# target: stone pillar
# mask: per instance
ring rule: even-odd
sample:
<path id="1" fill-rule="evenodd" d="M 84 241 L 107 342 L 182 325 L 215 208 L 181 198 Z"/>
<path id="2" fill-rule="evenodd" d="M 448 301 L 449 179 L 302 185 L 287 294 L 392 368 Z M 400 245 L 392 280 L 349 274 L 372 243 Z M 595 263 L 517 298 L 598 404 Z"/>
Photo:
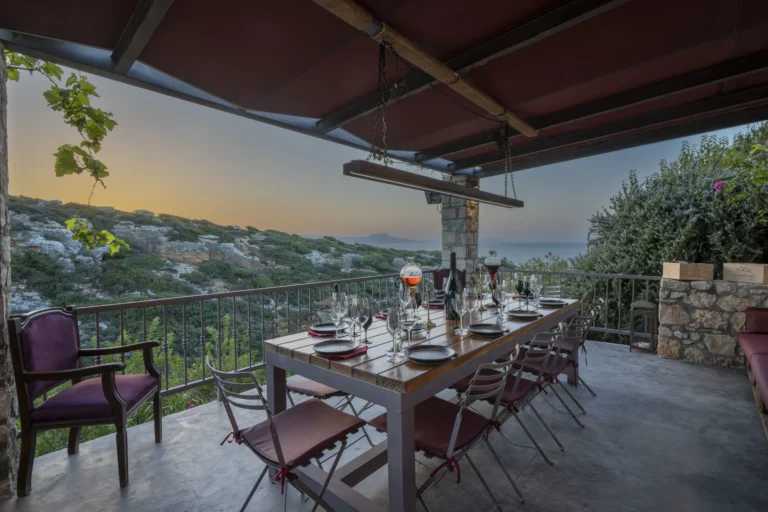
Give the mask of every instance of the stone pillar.
<path id="1" fill-rule="evenodd" d="M 8 198 L 7 96 L 6 86 L 7 74 L 4 58 L 2 58 L 3 46 L 0 42 L 0 312 L 2 324 L 0 324 L 0 501 L 9 499 L 15 494 L 16 486 L 17 454 L 16 427 L 16 396 L 10 355 L 8 349 L 8 335 L 6 327 L 10 306 L 10 237 L 7 202 Z"/>
<path id="2" fill-rule="evenodd" d="M 467 271 L 467 279 L 476 278 L 476 271 L 478 260 L 479 210 L 478 202 L 443 195 L 442 210 L 442 268 L 448 268 L 450 260 L 450 251 L 455 252 L 457 257 L 457 269 Z M 479 179 L 473 176 L 463 175 L 450 176 L 450 182 L 473 188 L 479 188 Z"/>

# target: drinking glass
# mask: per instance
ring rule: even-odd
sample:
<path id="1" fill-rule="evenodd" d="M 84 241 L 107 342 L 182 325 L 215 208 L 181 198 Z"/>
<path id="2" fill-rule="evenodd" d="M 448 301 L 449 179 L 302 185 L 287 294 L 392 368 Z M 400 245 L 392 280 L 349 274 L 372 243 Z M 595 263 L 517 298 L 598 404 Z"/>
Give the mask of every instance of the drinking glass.
<path id="1" fill-rule="evenodd" d="M 493 289 L 494 302 L 496 302 L 497 306 L 497 323 L 500 324 L 503 322 L 504 308 L 506 300 L 504 292 L 502 288 L 497 286 L 497 287 Z"/>
<path id="2" fill-rule="evenodd" d="M 401 310 L 401 322 L 402 328 L 406 331 L 407 335 L 406 341 L 401 344 L 402 347 L 407 348 L 411 347 L 411 336 L 413 328 L 416 326 L 418 320 L 417 313 L 417 306 L 415 300 L 409 300 Z"/>
<path id="3" fill-rule="evenodd" d="M 459 328 L 454 331 L 460 335 L 465 335 L 469 333 L 463 326 L 463 316 L 468 312 L 467 288 L 461 294 L 457 294 L 453 304 L 455 311 L 459 317 Z"/>
<path id="4" fill-rule="evenodd" d="M 331 312 L 332 318 L 336 328 L 336 338 L 339 339 L 339 329 L 342 319 L 346 316 L 348 309 L 348 301 L 345 293 L 333 293 L 332 297 Z"/>
<path id="5" fill-rule="evenodd" d="M 538 303 L 543 286 L 540 277 L 537 275 L 532 275 L 530 285 L 533 292 L 534 303 L 534 307 L 538 308 Z"/>
<path id="6" fill-rule="evenodd" d="M 361 330 L 365 330 L 365 337 L 362 342 L 367 345 L 371 345 L 368 339 L 368 327 L 370 327 L 373 322 L 373 312 L 371 309 L 371 304 L 369 300 L 364 297 L 359 297 L 356 302 L 356 313 L 350 313 L 355 322 Z"/>
<path id="7" fill-rule="evenodd" d="M 523 274 L 519 272 L 514 273 L 515 285 L 515 289 L 518 295 L 518 302 L 520 307 L 522 307 L 522 294 L 524 290 Z"/>
<path id="8" fill-rule="evenodd" d="M 387 352 L 388 356 L 387 360 L 390 362 L 397 362 L 401 361 L 403 355 L 398 344 L 399 335 L 401 328 L 401 311 L 399 307 L 394 307 L 387 310 L 386 328 L 392 337 L 392 348 Z"/>
<path id="9" fill-rule="evenodd" d="M 351 337 L 355 338 L 360 335 L 355 328 L 361 326 L 361 322 L 359 322 L 359 313 L 360 301 L 364 299 L 353 296 L 348 299 L 349 304 L 348 309 L 349 316 L 353 327 L 352 333 Z"/>

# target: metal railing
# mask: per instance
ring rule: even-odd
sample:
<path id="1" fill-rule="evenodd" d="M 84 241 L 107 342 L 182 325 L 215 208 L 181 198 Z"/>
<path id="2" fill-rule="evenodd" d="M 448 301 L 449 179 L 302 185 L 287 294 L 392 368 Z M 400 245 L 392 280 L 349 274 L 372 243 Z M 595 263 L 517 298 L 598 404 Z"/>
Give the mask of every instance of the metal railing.
<path id="1" fill-rule="evenodd" d="M 316 321 L 318 311 L 326 308 L 334 286 L 338 284 L 345 293 L 357 295 L 364 294 L 381 303 L 395 296 L 398 273 L 312 283 L 101 305 L 76 307 L 83 347 L 102 347 L 127 344 L 147 340 L 160 340 L 161 346 L 155 351 L 155 359 L 162 375 L 163 394 L 181 392 L 213 381 L 203 364 L 206 354 L 216 360 L 220 368 L 248 371 L 256 368 L 264 359 L 263 340 L 300 331 Z M 648 276 L 500 269 L 502 278 L 513 272 L 540 275 L 545 285 L 557 285 L 563 298 L 581 299 L 583 308 L 602 300 L 601 314 L 592 330 L 604 337 L 620 337 L 629 335 L 629 304 L 640 297 L 657 302 L 660 277 Z M 140 355 L 121 356 L 120 361 L 126 364 L 128 373 L 140 372 L 143 365 Z"/>
<path id="2" fill-rule="evenodd" d="M 74 308 L 78 316 L 81 343 L 83 347 L 103 347 L 128 344 L 146 340 L 161 341 L 161 346 L 155 351 L 155 360 L 162 376 L 162 394 L 184 391 L 212 381 L 203 362 L 206 355 L 211 355 L 221 368 L 246 371 L 256 368 L 264 359 L 263 340 L 300 331 L 316 321 L 317 313 L 329 298 L 335 284 L 348 294 L 364 294 L 380 302 L 395 296 L 397 273 L 322 282 L 196 295 Z M 135 363 L 138 372 L 143 368 L 140 356 L 121 356 L 119 360 L 127 365 L 130 374 Z M 95 363 L 100 363 L 102 358 L 96 358 Z"/>
<path id="3" fill-rule="evenodd" d="M 598 312 L 595 324 L 589 331 L 602 334 L 602 341 L 626 343 L 630 332 L 630 305 L 637 300 L 644 299 L 658 304 L 659 289 L 661 280 L 661 276 L 654 276 L 619 274 L 585 273 L 577 272 L 510 269 L 500 269 L 501 278 L 512 278 L 514 273 L 518 272 L 527 275 L 539 275 L 544 286 L 559 289 L 561 298 L 580 299 L 582 313 L 596 304 Z M 648 338 L 649 334 L 642 332 L 635 332 L 638 337 Z"/>

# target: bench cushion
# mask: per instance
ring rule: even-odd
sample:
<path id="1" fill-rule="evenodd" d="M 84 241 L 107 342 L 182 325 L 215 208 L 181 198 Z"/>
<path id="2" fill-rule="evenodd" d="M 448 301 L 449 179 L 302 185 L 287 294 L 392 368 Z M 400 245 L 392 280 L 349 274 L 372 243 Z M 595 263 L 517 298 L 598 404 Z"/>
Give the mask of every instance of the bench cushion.
<path id="1" fill-rule="evenodd" d="M 745 309 L 746 317 L 745 327 L 744 331 L 750 333 L 763 333 L 768 334 L 768 308 L 749 308 Z"/>
<path id="2" fill-rule="evenodd" d="M 755 354 L 768 354 L 768 334 L 762 334 L 742 332 L 738 334 L 738 342 L 747 360 L 748 364 L 751 364 L 752 359 Z"/>
<path id="3" fill-rule="evenodd" d="M 309 379 L 296 375 L 288 378 L 286 383 L 288 391 L 309 396 L 323 400 L 333 397 L 338 397 L 346 395 L 346 393 L 331 387 Z"/>
<path id="4" fill-rule="evenodd" d="M 752 359 L 751 364 L 752 368 L 752 372 L 758 392 L 763 402 L 768 403 L 768 354 L 755 354 Z"/>

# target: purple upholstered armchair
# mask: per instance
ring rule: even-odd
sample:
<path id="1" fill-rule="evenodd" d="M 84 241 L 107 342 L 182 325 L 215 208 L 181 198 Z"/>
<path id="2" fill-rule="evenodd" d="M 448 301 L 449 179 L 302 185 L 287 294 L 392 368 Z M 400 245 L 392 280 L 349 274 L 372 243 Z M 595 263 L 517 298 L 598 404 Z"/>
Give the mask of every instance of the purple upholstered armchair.
<path id="1" fill-rule="evenodd" d="M 126 420 L 141 404 L 150 399 L 154 400 L 155 443 L 162 440 L 162 422 L 160 388 L 160 374 L 153 361 L 152 349 L 161 344 L 153 340 L 125 346 L 93 349 L 80 349 L 78 325 L 75 313 L 71 308 L 52 308 L 12 317 L 8 321 L 10 344 L 17 390 L 21 424 L 22 445 L 17 490 L 19 496 L 27 496 L 31 490 L 31 477 L 38 431 L 57 428 L 69 428 L 68 454 L 73 455 L 78 452 L 78 437 L 82 426 L 106 424 L 115 424 L 117 431 L 116 437 L 120 486 L 125 487 L 129 483 L 128 470 Z M 119 362 L 82 367 L 80 361 L 82 357 L 122 354 L 142 350 L 146 374 L 120 375 L 125 366 Z M 33 401 L 67 381 L 71 381 L 72 385 L 35 406 Z"/>

